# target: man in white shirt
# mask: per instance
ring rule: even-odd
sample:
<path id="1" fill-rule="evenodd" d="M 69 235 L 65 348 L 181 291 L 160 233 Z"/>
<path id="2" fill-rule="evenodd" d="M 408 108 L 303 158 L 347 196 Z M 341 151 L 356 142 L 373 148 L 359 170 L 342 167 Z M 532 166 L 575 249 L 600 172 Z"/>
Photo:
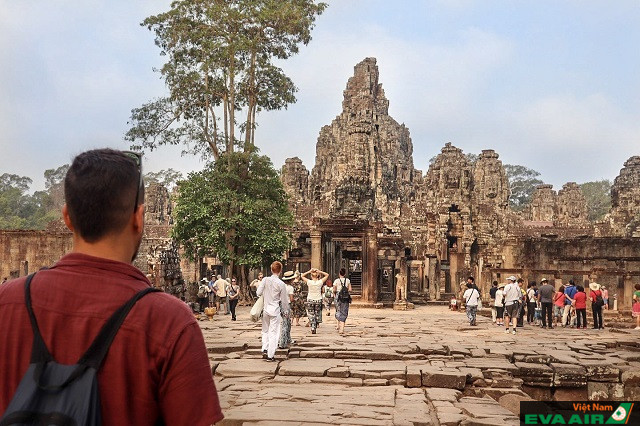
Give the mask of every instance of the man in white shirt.
<path id="1" fill-rule="evenodd" d="M 465 301 L 466 309 L 467 316 L 469 320 L 470 326 L 476 326 L 476 318 L 479 300 L 480 300 L 480 295 L 478 289 L 473 285 L 473 281 L 466 283 L 467 289 L 462 296 Z"/>
<path id="2" fill-rule="evenodd" d="M 275 361 L 275 354 L 280 333 L 281 317 L 281 311 L 289 312 L 289 296 L 284 282 L 280 280 L 279 275 L 282 270 L 282 264 L 276 261 L 271 264 L 272 275 L 263 279 L 259 285 L 256 292 L 258 296 L 263 296 L 264 304 L 262 322 L 262 351 L 267 361 Z"/>
<path id="3" fill-rule="evenodd" d="M 506 330 L 505 328 L 505 333 L 509 333 L 509 324 L 511 319 L 513 327 L 512 333 L 516 335 L 517 322 L 522 296 L 521 288 L 516 283 L 516 276 L 511 276 L 507 279 L 510 282 L 504 287 L 505 313 L 504 312 Z"/>
<path id="4" fill-rule="evenodd" d="M 220 313 L 221 302 L 225 307 L 225 314 L 229 312 L 228 307 L 226 303 L 226 288 L 227 284 L 228 284 L 226 280 L 222 279 L 221 275 L 217 275 L 217 279 L 214 283 L 213 288 L 214 293 L 215 291 L 216 309 L 216 314 Z"/>

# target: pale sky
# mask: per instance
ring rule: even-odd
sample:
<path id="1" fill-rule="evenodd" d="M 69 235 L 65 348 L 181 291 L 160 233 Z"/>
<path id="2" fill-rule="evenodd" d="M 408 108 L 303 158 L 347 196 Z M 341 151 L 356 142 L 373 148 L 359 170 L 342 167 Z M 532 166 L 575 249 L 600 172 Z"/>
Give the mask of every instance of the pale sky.
<path id="1" fill-rule="evenodd" d="M 318 18 L 311 43 L 297 55 L 281 65 L 299 88 L 297 103 L 284 110 L 260 114 L 255 144 L 280 168 L 286 157 L 299 156 L 309 170 L 315 163 L 315 145 L 320 128 L 328 124 L 341 112 L 342 93 L 356 63 L 367 57 L 377 57 L 381 82 L 390 102 L 390 116 L 409 127 L 414 147 L 414 166 L 426 172 L 429 161 L 448 140 L 466 152 L 478 153 L 483 149 L 494 148 L 504 163 L 525 165 L 542 173 L 541 179 L 559 189 L 566 182 L 615 178 L 629 156 L 640 154 L 640 1 L 536 0 L 525 1 L 455 0 L 332 0 L 324 14 Z M 70 162 L 73 156 L 87 149 L 107 146 L 128 149 L 123 139 L 131 109 L 165 93 L 164 84 L 152 69 L 163 64 L 151 32 L 139 24 L 145 17 L 168 10 L 169 0 L 149 0 L 0 0 L 0 173 L 13 173 L 34 178 L 33 190 L 43 188 L 43 171 Z M 179 156 L 179 148 L 163 147 L 145 155 L 145 171 L 156 171 L 170 167 L 185 173 L 203 168 L 199 158 Z"/>

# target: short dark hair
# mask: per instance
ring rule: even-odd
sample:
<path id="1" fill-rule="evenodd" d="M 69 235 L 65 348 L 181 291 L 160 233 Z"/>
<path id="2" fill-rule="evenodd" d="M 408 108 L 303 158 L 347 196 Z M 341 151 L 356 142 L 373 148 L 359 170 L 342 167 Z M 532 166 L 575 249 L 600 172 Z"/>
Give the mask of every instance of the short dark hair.
<path id="1" fill-rule="evenodd" d="M 579 285 L 577 286 L 576 287 L 577 291 L 582 292 L 584 292 L 584 287 L 580 285 Z"/>
<path id="2" fill-rule="evenodd" d="M 524 283 L 524 279 L 522 278 L 518 278 L 517 281 L 517 283 Z"/>
<path id="3" fill-rule="evenodd" d="M 495 281 L 495 279 L 492 283 L 493 286 L 497 286 L 498 285 L 498 281 Z"/>
<path id="4" fill-rule="evenodd" d="M 339 272 L 339 275 L 344 276 L 345 276 L 346 272 L 346 269 L 345 268 L 341 268 Z"/>
<path id="5" fill-rule="evenodd" d="M 575 285 L 575 283 L 573 279 L 570 279 L 569 282 L 570 285 Z"/>
<path id="6" fill-rule="evenodd" d="M 635 286 L 634 286 L 636 290 L 640 290 L 640 284 L 635 284 Z"/>
<path id="7" fill-rule="evenodd" d="M 65 199 L 71 223 L 80 236 L 88 242 L 92 243 L 111 233 L 117 232 L 123 229 L 137 206 L 133 206 L 137 194 L 139 204 L 144 203 L 144 185 L 138 186 L 141 170 L 133 159 L 121 151 L 109 149 L 98 149 L 85 152 L 75 157 L 66 175 L 64 183 Z"/>
<path id="8" fill-rule="evenodd" d="M 473 283 L 475 281 L 474 277 L 470 276 L 466 279 L 469 280 L 471 280 Z"/>

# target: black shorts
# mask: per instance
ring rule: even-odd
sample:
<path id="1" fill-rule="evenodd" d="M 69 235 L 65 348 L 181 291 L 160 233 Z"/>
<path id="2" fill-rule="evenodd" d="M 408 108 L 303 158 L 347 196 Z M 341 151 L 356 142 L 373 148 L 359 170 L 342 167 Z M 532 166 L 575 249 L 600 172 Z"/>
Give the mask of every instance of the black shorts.
<path id="1" fill-rule="evenodd" d="M 495 306 L 496 310 L 496 315 L 498 318 L 502 318 L 504 314 L 504 306 Z"/>
<path id="2" fill-rule="evenodd" d="M 505 311 L 504 316 L 509 316 L 507 317 L 513 318 L 517 317 L 519 312 L 518 313 L 519 309 L 520 306 L 518 302 L 505 306 Z"/>

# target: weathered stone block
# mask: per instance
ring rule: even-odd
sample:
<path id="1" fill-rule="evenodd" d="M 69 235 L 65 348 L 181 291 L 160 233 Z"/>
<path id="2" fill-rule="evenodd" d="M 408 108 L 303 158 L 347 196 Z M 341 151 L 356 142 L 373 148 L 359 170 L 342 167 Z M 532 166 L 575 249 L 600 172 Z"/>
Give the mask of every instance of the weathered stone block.
<path id="1" fill-rule="evenodd" d="M 514 364 L 518 368 L 518 372 L 514 374 L 523 380 L 523 383 L 527 385 L 534 386 L 551 387 L 553 380 L 553 370 L 549 366 L 542 364 L 526 363 L 522 362 L 518 362 Z"/>
<path id="2" fill-rule="evenodd" d="M 406 382 L 407 387 L 412 388 L 421 387 L 422 383 L 422 380 L 420 367 L 411 365 L 407 366 L 406 380 L 407 384 Z"/>
<path id="3" fill-rule="evenodd" d="M 550 365 L 554 372 L 553 381 L 553 386 L 557 388 L 562 387 L 583 387 L 587 385 L 586 369 L 580 365 L 570 364 L 561 364 L 553 363 Z"/>
<path id="4" fill-rule="evenodd" d="M 429 387 L 440 387 L 463 390 L 465 386 L 467 377 L 467 375 L 456 370 L 441 370 L 429 369 L 422 371 L 422 385 Z"/>
<path id="5" fill-rule="evenodd" d="M 553 401 L 583 401 L 588 399 L 588 395 L 587 386 L 576 388 L 557 388 L 553 393 Z"/>
<path id="6" fill-rule="evenodd" d="M 617 383 L 597 382 L 589 381 L 587 384 L 587 395 L 589 400 L 597 401 L 610 400 L 622 400 L 624 397 L 624 387 L 621 383 Z"/>
<path id="7" fill-rule="evenodd" d="M 627 369 L 627 370 L 621 372 L 621 382 L 626 386 L 640 385 L 640 371 L 633 369 Z"/>
<path id="8" fill-rule="evenodd" d="M 590 362 L 585 365 L 586 373 L 587 377 L 589 381 L 608 382 L 618 382 L 620 377 L 620 369 L 610 364 L 606 364 L 597 362 Z"/>
<path id="9" fill-rule="evenodd" d="M 462 394 L 461 392 L 457 390 L 438 387 L 432 387 L 425 390 L 427 396 L 429 400 L 434 401 L 447 401 L 454 402 L 458 400 Z"/>

